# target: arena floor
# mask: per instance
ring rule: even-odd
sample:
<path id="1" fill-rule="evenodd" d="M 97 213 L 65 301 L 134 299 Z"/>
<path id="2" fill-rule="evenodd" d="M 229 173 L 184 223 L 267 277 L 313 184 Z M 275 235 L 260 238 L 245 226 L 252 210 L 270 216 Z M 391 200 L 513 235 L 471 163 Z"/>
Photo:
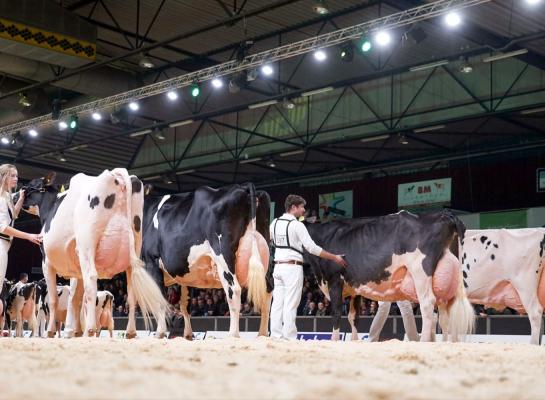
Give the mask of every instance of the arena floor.
<path id="1" fill-rule="evenodd" d="M 101 398 L 130 399 L 172 398 L 189 399 L 315 399 L 319 398 L 358 399 L 545 399 L 545 347 L 516 344 L 461 344 L 389 342 L 382 343 L 309 341 L 305 342 L 288 342 L 262 338 L 257 340 L 231 339 L 198 341 L 142 339 L 138 340 L 106 339 L 19 339 L 1 338 L 0 343 L 0 363 L 2 367 L 0 393 L 1 399 L 97 399 Z"/>

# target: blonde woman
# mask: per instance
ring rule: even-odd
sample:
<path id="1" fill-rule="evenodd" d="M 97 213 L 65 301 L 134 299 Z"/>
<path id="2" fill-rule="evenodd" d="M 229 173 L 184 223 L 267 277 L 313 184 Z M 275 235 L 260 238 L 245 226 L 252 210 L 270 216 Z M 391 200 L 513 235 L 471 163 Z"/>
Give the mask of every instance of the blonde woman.
<path id="1" fill-rule="evenodd" d="M 18 173 L 16 167 L 7 163 L 0 166 L 0 283 L 4 282 L 8 259 L 8 252 L 11 244 L 11 240 L 15 237 L 28 240 L 33 243 L 40 244 L 42 239 L 41 235 L 28 233 L 15 229 L 13 226 L 14 221 L 17 217 L 22 207 L 24 199 L 24 190 L 19 191 L 20 197 L 14 206 L 12 199 L 12 191 L 16 188 L 18 180 Z"/>

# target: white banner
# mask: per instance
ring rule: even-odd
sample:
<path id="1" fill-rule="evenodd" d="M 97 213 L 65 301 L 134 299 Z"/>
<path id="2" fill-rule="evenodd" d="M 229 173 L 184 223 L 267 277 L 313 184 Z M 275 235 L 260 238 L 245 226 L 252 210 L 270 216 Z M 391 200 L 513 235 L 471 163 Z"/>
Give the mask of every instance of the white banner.
<path id="1" fill-rule="evenodd" d="M 449 204 L 451 200 L 451 188 L 452 178 L 445 178 L 443 179 L 439 179 L 424 181 L 401 184 L 398 185 L 398 208 L 414 206 L 424 206 L 442 204 Z"/>

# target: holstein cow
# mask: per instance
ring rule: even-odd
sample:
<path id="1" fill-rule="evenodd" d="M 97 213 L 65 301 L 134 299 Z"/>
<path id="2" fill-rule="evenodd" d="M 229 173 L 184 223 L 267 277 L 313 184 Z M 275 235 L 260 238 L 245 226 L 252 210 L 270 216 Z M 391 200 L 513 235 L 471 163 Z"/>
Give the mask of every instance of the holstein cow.
<path id="1" fill-rule="evenodd" d="M 55 332 L 56 309 L 58 302 L 56 287 L 56 274 L 68 278 L 78 278 L 70 295 L 65 333 L 68 338 L 74 336 L 83 296 L 85 297 L 87 336 L 95 335 L 97 279 L 108 279 L 123 271 L 127 272 L 128 300 L 133 313 L 128 318 L 127 337 L 136 337 L 134 314 L 136 300 L 147 322 L 151 313 L 158 320 L 158 336 L 164 336 L 166 329 L 165 315 L 167 304 L 159 288 L 145 270 L 139 257 L 141 248 L 141 222 L 143 207 L 143 191 L 142 182 L 134 176 L 130 177 L 125 169 L 104 170 L 98 177 L 77 174 L 70 181 L 69 190 L 62 192 L 53 185 L 54 174 L 32 181 L 24 188 L 26 192 L 23 209 L 40 217 L 42 225 L 43 243 L 43 270 L 50 298 L 50 317 L 48 327 L 48 336 L 53 337 Z"/>
<path id="2" fill-rule="evenodd" d="M 521 313 L 527 313 L 531 324 L 531 344 L 539 344 L 542 314 L 545 304 L 545 275 L 543 269 L 545 254 L 545 228 L 530 228 L 526 229 L 502 229 L 468 230 L 460 246 L 460 255 L 463 268 L 464 284 L 471 302 L 502 310 L 506 307 L 510 307 Z"/>
<path id="3" fill-rule="evenodd" d="M 112 293 L 106 290 L 97 292 L 96 305 L 96 313 L 95 317 L 96 323 L 96 337 L 100 337 L 100 333 L 103 328 L 107 328 L 111 339 L 113 336 L 114 323 L 113 316 L 113 303 L 114 297 Z M 85 308 L 83 306 L 80 320 L 83 327 L 85 323 Z"/>
<path id="4" fill-rule="evenodd" d="M 9 331 L 11 335 L 11 321 L 16 320 L 16 329 L 15 333 L 16 337 L 23 337 L 23 325 L 24 321 L 28 321 L 28 327 L 32 332 L 32 336 L 36 337 L 37 332 L 36 315 L 36 288 L 37 282 L 30 283 L 17 283 L 10 287 L 8 297 L 6 303 L 6 319 Z"/>
<path id="5" fill-rule="evenodd" d="M 49 318 L 50 302 L 47 286 L 44 278 L 37 283 L 37 320 L 38 336 L 44 336 L 46 331 L 47 323 Z M 55 328 L 58 334 L 58 337 L 61 337 L 61 326 L 66 320 L 68 305 L 70 294 L 70 287 L 66 285 L 56 287 L 58 301 L 55 314 L 56 322 Z"/>
<path id="6" fill-rule="evenodd" d="M 454 255 L 448 249 L 456 234 L 463 239 L 465 228 L 462 222 L 446 209 L 417 215 L 404 211 L 395 214 L 365 220 L 343 219 L 321 224 L 308 224 L 307 228 L 314 241 L 319 245 L 337 254 L 344 254 L 349 266 L 344 270 L 329 261 L 305 253 L 305 262 L 310 264 L 311 270 L 322 290 L 331 301 L 333 324 L 333 339 L 338 339 L 344 285 L 346 296 L 362 296 L 375 300 L 389 301 L 406 300 L 419 302 L 423 320 L 421 341 L 430 341 L 433 337 L 433 311 L 436 303 L 443 318 L 443 328 L 455 337 L 472 332 L 474 320 L 473 308 L 467 299 L 463 286 L 460 264 Z M 350 321 L 354 325 L 355 312 L 353 307 Z"/>
<path id="7" fill-rule="evenodd" d="M 2 287 L 0 290 L 0 336 L 2 336 L 3 332 L 4 326 L 7 310 L 7 301 L 9 292 L 9 288 L 14 284 L 12 282 L 5 279 L 2 283 Z"/>
<path id="8" fill-rule="evenodd" d="M 163 196 L 159 198 L 146 197 L 144 208 L 144 232 L 142 256 L 150 272 L 158 282 L 167 286 L 177 283 L 182 285 L 181 311 L 184 317 L 184 337 L 191 338 L 191 328 L 187 305 L 187 286 L 203 288 L 221 288 L 225 290 L 230 312 L 230 336 L 239 337 L 239 316 L 241 300 L 241 287 L 248 287 L 248 298 L 262 314 L 259 335 L 267 335 L 271 293 L 271 287 L 267 288 L 265 277 L 269 258 L 268 240 L 269 198 L 265 192 L 260 192 L 258 200 L 252 183 L 241 185 L 232 185 L 219 189 L 201 187 L 194 192 Z"/>

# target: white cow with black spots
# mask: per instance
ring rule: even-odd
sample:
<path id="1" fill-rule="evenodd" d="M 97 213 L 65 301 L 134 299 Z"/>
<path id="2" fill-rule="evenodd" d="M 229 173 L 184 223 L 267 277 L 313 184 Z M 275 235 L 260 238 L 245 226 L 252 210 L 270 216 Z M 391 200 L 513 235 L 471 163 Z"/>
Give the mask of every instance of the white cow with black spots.
<path id="1" fill-rule="evenodd" d="M 463 270 L 464 283 L 469 299 L 472 303 L 480 304 L 500 310 L 509 307 L 520 313 L 527 313 L 531 324 L 531 344 L 539 344 L 539 340 L 542 315 L 545 304 L 545 276 L 543 272 L 543 262 L 545 255 L 545 228 L 529 228 L 525 229 L 503 229 L 467 230 L 459 251 Z"/>

